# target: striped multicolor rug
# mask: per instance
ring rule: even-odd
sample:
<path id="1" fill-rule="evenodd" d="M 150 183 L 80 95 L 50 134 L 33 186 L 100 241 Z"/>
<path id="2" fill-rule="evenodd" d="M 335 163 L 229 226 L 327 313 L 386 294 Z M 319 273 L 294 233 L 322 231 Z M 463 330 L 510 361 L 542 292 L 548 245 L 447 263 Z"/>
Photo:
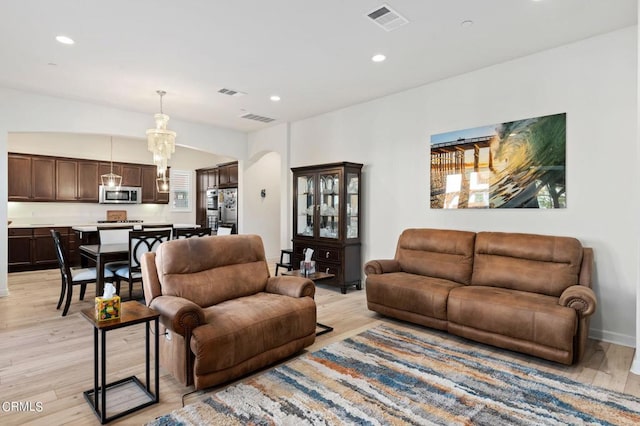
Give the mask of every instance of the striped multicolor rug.
<path id="1" fill-rule="evenodd" d="M 624 394 L 589 386 L 517 363 L 478 353 L 453 336 L 426 333 L 402 328 L 380 326 L 347 340 L 330 345 L 319 351 L 302 356 L 286 364 L 217 392 L 201 402 L 187 406 L 155 420 L 149 425 L 269 425 L 418 424 L 479 424 L 486 425 L 595 424 L 640 425 L 640 400 Z"/>

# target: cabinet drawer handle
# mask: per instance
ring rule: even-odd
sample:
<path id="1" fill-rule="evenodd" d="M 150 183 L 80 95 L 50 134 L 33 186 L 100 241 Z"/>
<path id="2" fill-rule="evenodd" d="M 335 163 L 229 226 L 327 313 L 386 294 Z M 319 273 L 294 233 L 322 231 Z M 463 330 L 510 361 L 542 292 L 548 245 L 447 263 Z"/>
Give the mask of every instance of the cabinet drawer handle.
<path id="1" fill-rule="evenodd" d="M 330 256 L 330 252 L 327 251 L 326 254 L 326 258 L 327 260 Z"/>

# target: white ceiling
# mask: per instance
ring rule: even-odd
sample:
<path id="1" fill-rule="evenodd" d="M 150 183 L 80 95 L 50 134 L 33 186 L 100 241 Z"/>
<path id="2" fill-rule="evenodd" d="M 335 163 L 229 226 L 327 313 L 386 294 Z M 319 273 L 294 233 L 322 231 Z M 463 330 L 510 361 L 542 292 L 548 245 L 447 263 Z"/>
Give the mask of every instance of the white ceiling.
<path id="1" fill-rule="evenodd" d="M 158 89 L 166 90 L 164 113 L 176 118 L 250 132 L 282 122 L 302 119 L 540 51 L 635 24 L 637 20 L 637 0 L 389 0 L 387 4 L 411 22 L 395 31 L 385 32 L 365 16 L 386 2 L 379 0 L 145 0 L 1 0 L 0 5 L 0 85 L 153 114 L 159 110 Z M 278 119 L 270 125 L 238 117 L 246 112 Z M 248 93 L 243 97 L 232 97 L 216 93 L 223 87 Z M 54 41 L 60 33 L 75 39 L 76 44 L 70 47 Z M 388 60 L 377 64 L 369 60 L 374 53 L 384 53 Z M 276 104 L 268 98 L 275 93 L 283 99 Z M 475 22 L 471 27 L 460 26 L 465 19 Z"/>

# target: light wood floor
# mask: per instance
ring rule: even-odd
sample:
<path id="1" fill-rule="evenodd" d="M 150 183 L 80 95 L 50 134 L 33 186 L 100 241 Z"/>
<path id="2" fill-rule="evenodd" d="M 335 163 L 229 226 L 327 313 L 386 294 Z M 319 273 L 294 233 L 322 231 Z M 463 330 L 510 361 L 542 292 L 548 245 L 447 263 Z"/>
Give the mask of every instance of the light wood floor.
<path id="1" fill-rule="evenodd" d="M 84 399 L 82 392 L 93 387 L 93 328 L 80 314 L 81 310 L 92 306 L 93 285 L 88 287 L 86 300 L 81 302 L 75 294 L 68 316 L 63 318 L 55 308 L 59 294 L 60 278 L 58 270 L 9 274 L 9 297 L 0 298 L 0 404 L 0 425 L 30 424 L 55 425 L 70 424 L 87 425 L 99 423 Z M 640 377 L 628 372 L 635 349 L 603 342 L 591 341 L 585 359 L 578 366 L 568 367 L 470 342 L 470 346 L 497 356 L 512 359 L 564 375 L 579 381 L 635 395 L 640 397 Z M 347 295 L 342 295 L 338 289 L 320 284 L 317 289 L 318 321 L 334 326 L 336 331 L 319 337 L 308 350 L 313 351 L 333 342 L 346 338 L 383 322 L 399 323 L 366 310 L 365 291 L 349 290 Z M 144 327 L 140 325 L 108 332 L 107 382 L 133 375 L 144 378 Z M 139 425 L 182 406 L 182 397 L 193 389 L 179 385 L 165 370 L 160 371 L 160 403 L 110 424 Z M 23 412 L 7 411 L 7 401 L 30 402 L 32 411 Z M 206 392 L 198 392 L 185 396 L 185 403 L 192 403 L 202 398 Z M 126 403 L 126 395 L 119 403 Z"/>

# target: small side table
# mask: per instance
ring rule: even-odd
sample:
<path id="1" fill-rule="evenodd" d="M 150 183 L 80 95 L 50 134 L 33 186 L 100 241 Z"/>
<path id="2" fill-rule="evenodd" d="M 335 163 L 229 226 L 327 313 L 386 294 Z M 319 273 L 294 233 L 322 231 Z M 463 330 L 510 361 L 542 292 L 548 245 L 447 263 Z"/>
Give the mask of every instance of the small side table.
<path id="1" fill-rule="evenodd" d="M 334 274 L 322 272 L 317 272 L 306 275 L 300 270 L 293 270 L 291 271 L 283 272 L 282 275 L 289 276 L 302 277 L 307 278 L 315 282 L 321 280 L 334 278 L 336 276 Z M 334 328 L 330 326 L 317 322 L 317 327 L 322 329 L 322 331 L 316 333 L 316 337 L 330 332 L 334 330 Z"/>
<path id="2" fill-rule="evenodd" d="M 94 388 L 83 392 L 85 398 L 102 424 L 106 423 L 158 402 L 159 398 L 159 320 L 160 314 L 149 308 L 135 301 L 128 301 L 121 304 L 121 318 L 99 322 L 95 320 L 95 311 L 93 307 L 81 311 L 82 315 L 94 326 Z M 146 386 L 142 384 L 136 376 L 132 376 L 107 384 L 106 383 L 106 335 L 107 331 L 143 323 L 145 324 L 146 336 Z M 115 388 L 130 385 L 134 385 L 143 395 L 144 401 L 135 406 L 107 417 L 107 393 L 113 392 Z M 154 393 L 151 389 L 150 372 L 150 324 L 153 320 L 154 324 L 155 368 Z"/>

